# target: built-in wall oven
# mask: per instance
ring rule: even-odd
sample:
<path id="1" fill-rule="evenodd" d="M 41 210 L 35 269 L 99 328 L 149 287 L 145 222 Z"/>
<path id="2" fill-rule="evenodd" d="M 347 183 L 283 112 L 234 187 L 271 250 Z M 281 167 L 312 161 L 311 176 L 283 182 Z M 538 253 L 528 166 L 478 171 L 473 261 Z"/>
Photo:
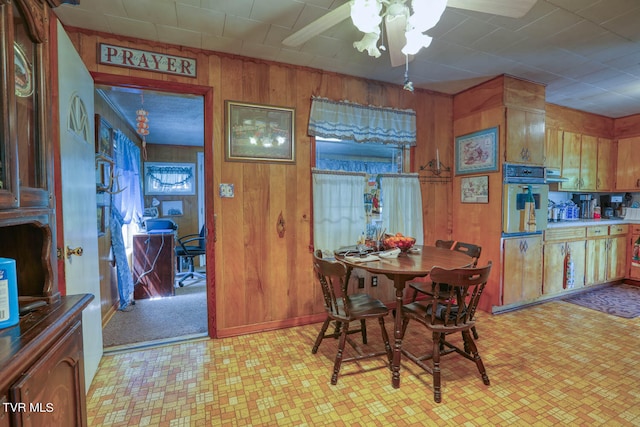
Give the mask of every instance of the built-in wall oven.
<path id="1" fill-rule="evenodd" d="M 547 228 L 548 190 L 548 185 L 545 180 L 545 168 L 541 166 L 533 166 L 504 163 L 503 168 L 503 235 L 520 235 L 536 233 L 540 233 Z M 525 207 L 529 197 L 529 189 L 535 202 L 535 232 L 527 225 L 527 214 Z"/>

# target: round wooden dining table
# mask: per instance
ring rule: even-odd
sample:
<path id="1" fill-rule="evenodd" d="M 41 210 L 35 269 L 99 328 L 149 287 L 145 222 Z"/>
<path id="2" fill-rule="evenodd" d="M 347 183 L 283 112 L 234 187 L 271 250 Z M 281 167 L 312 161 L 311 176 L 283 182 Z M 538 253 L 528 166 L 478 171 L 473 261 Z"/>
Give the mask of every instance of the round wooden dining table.
<path id="1" fill-rule="evenodd" d="M 444 248 L 440 248 L 433 246 L 414 246 L 416 252 L 402 253 L 396 258 L 381 258 L 375 261 L 361 262 L 354 261 L 348 257 L 336 255 L 336 258 L 342 261 L 350 268 L 359 268 L 370 272 L 384 275 L 394 282 L 396 293 L 396 311 L 394 327 L 394 335 L 395 341 L 393 350 L 392 369 L 392 386 L 397 389 L 400 385 L 400 366 L 402 350 L 402 315 L 403 295 L 406 282 L 419 277 L 427 276 L 433 268 L 437 266 L 447 269 L 469 267 L 472 263 L 472 258 L 463 253 Z"/>

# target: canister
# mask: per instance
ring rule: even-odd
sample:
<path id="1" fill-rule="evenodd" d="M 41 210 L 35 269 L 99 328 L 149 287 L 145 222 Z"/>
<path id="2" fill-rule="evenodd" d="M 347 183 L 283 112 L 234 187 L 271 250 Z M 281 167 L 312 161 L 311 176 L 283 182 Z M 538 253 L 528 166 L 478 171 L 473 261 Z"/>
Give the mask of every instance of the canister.
<path id="1" fill-rule="evenodd" d="M 0 329 L 7 328 L 16 325 L 19 321 L 19 310 L 16 271 L 16 263 L 14 259 L 4 258 L 0 258 Z"/>

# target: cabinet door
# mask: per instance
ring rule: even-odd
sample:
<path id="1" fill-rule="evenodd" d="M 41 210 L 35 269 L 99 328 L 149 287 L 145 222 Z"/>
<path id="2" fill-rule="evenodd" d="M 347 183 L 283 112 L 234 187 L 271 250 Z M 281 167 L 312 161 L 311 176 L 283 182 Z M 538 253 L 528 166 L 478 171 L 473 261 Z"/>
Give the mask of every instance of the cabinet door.
<path id="1" fill-rule="evenodd" d="M 556 294 L 563 291 L 565 270 L 564 272 L 566 249 L 566 242 L 550 242 L 544 244 L 544 264 L 543 287 L 543 294 L 548 295 Z"/>
<path id="2" fill-rule="evenodd" d="M 565 131 L 563 134 L 563 147 L 562 151 L 563 155 L 562 160 L 562 176 L 569 181 L 560 183 L 560 189 L 565 190 L 580 190 L 580 169 L 581 165 L 580 160 L 581 138 L 580 134 Z"/>
<path id="3" fill-rule="evenodd" d="M 607 280 L 611 281 L 623 278 L 625 277 L 627 248 L 627 236 L 610 237 L 608 244 L 609 244 L 607 274 Z"/>
<path id="4" fill-rule="evenodd" d="M 598 162 L 597 156 L 598 154 L 598 138 L 593 136 L 585 135 L 581 135 L 580 174 L 580 191 L 596 191 L 597 166 Z"/>
<path id="5" fill-rule="evenodd" d="M 554 127 L 547 127 L 545 130 L 545 165 L 546 167 L 560 170 L 562 166 L 562 131 Z"/>
<path id="6" fill-rule="evenodd" d="M 586 266 L 586 270 L 585 285 L 591 285 L 605 282 L 607 275 L 607 257 L 608 239 L 599 238 L 597 239 L 587 239 Z"/>
<path id="7" fill-rule="evenodd" d="M 503 254 L 504 254 L 503 265 L 503 305 L 533 300 L 538 298 L 542 293 L 542 236 L 532 236 L 522 238 L 504 239 Z"/>
<path id="8" fill-rule="evenodd" d="M 22 377 L 11 389 L 11 400 L 15 402 L 24 402 L 28 407 L 36 410 L 15 413 L 19 425 L 30 426 L 45 426 L 49 425 L 66 426 L 85 426 L 87 422 L 83 361 L 82 330 L 81 323 L 77 322 L 40 359 L 36 364 L 26 371 Z"/>
<path id="9" fill-rule="evenodd" d="M 511 107 L 507 109 L 507 134 L 506 157 L 507 162 L 531 164 L 534 165 L 544 165 L 545 136 L 545 129 L 544 125 L 545 117 L 544 113 L 522 110 Z"/>
<path id="10" fill-rule="evenodd" d="M 615 163 L 614 165 L 615 157 L 616 143 L 609 139 L 602 138 L 598 138 L 597 168 L 596 189 L 598 191 L 604 191 L 613 190 L 615 187 Z"/>
<path id="11" fill-rule="evenodd" d="M 616 190 L 638 190 L 640 187 L 640 137 L 628 138 L 618 140 L 618 148 L 616 168 Z"/>
<path id="12" fill-rule="evenodd" d="M 574 267 L 574 288 L 576 288 L 584 286 L 585 272 L 585 239 L 580 241 L 560 242 L 549 242 L 544 244 L 544 272 L 543 293 L 546 295 L 557 294 L 565 290 L 565 278 L 566 274 L 565 267 L 566 255 L 570 252 Z"/>

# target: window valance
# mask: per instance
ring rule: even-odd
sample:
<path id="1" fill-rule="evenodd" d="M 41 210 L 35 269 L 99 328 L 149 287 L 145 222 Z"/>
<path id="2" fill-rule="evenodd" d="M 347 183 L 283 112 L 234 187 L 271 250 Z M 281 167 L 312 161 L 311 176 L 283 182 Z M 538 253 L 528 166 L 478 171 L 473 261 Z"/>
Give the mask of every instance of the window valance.
<path id="1" fill-rule="evenodd" d="M 361 142 L 392 144 L 411 146 L 416 146 L 416 116 L 415 111 L 361 105 L 345 101 L 333 101 L 325 98 L 313 97 L 312 102 L 308 132 L 309 136 L 314 136 Z"/>

